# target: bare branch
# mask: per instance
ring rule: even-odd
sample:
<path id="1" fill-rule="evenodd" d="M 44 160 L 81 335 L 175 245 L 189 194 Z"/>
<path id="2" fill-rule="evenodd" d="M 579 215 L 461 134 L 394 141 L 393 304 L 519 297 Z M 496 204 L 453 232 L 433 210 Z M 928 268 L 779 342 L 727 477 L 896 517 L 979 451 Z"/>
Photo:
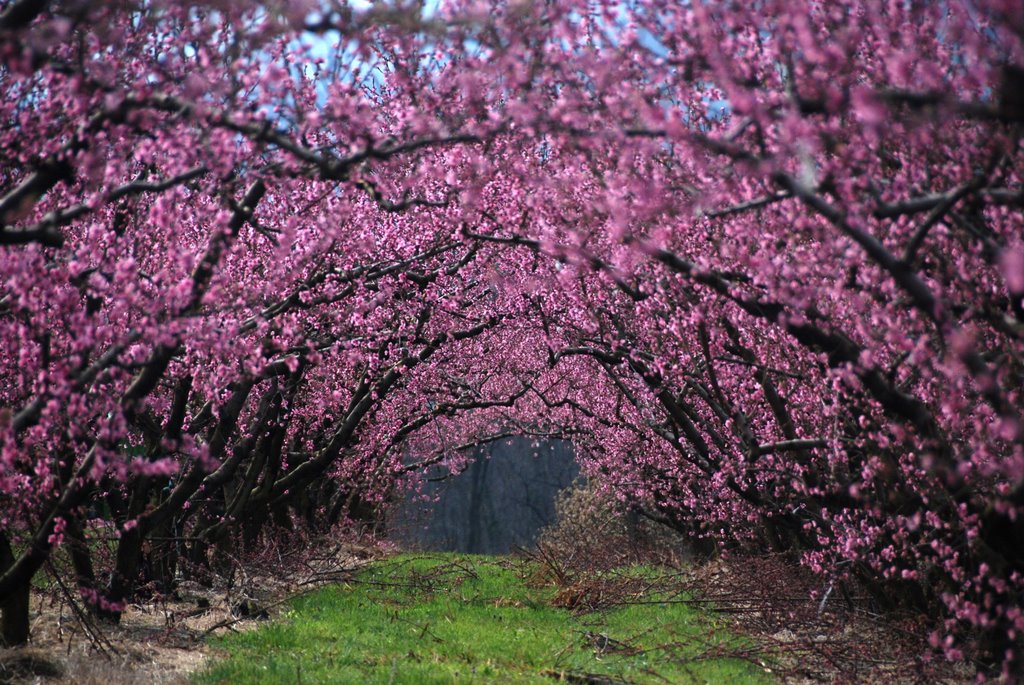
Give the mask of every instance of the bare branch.
<path id="1" fill-rule="evenodd" d="M 757 445 L 757 453 L 762 455 L 765 454 L 789 451 L 796 451 L 819 448 L 823 448 L 828 446 L 828 441 L 823 439 L 792 439 L 773 443 Z"/>

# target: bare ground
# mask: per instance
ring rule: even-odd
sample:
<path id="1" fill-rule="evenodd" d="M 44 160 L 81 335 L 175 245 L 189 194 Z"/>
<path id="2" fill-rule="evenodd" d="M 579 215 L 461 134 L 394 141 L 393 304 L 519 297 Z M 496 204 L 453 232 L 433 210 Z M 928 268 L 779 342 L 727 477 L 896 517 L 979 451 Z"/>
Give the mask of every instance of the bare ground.
<path id="1" fill-rule="evenodd" d="M 822 584 L 820 579 L 779 557 L 764 555 L 727 557 L 692 567 L 689 582 L 695 601 L 707 603 L 716 612 L 728 617 L 735 630 L 752 638 L 759 653 L 773 662 L 775 672 L 784 682 L 802 685 L 810 683 L 862 683 L 869 684 L 960 685 L 974 682 L 974 669 L 966 662 L 951 663 L 932 653 L 927 644 L 929 617 L 907 613 L 882 612 L 854 584 Z"/>
<path id="2" fill-rule="evenodd" d="M 119 625 L 106 624 L 86 615 L 80 604 L 58 588 L 32 593 L 31 643 L 24 647 L 0 650 L 0 685 L 73 685 L 185 685 L 190 674 L 201 668 L 211 652 L 205 640 L 212 634 L 250 629 L 274 615 L 292 597 L 327 583 L 346 578 L 354 569 L 383 553 L 378 547 L 357 543 L 345 543 L 323 548 L 321 552 L 258 569 L 238 574 L 230 585 L 221 578 L 208 587 L 189 581 L 182 581 L 173 596 L 127 606 Z"/>

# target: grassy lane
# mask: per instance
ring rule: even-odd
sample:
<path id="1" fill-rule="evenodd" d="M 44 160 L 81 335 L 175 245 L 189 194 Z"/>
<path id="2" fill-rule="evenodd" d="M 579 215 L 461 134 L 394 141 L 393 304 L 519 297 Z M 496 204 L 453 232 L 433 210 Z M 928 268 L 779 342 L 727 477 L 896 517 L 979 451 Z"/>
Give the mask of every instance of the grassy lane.
<path id="1" fill-rule="evenodd" d="M 721 655 L 743 652 L 743 643 L 712 617 L 682 602 L 651 569 L 637 568 L 620 573 L 598 589 L 590 588 L 592 602 L 614 589 L 616 605 L 580 615 L 554 605 L 576 600 L 545 580 L 535 564 L 504 558 L 449 555 L 404 555 L 371 565 L 348 584 L 328 587 L 295 600 L 285 616 L 260 629 L 219 639 L 214 645 L 227 656 L 196 677 L 199 683 L 265 684 L 294 683 L 543 683 L 568 682 L 604 685 L 614 683 L 771 683 L 763 668 L 744 660 Z"/>

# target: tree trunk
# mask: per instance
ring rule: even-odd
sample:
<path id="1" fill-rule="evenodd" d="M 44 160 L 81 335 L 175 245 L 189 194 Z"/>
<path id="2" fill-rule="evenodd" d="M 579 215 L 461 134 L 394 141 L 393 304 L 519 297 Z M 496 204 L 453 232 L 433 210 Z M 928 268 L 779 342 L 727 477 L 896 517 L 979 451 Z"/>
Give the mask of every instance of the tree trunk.
<path id="1" fill-rule="evenodd" d="M 486 476 L 490 459 L 483 451 L 477 450 L 470 465 L 471 488 L 469 496 L 467 523 L 468 527 L 465 551 L 471 553 L 483 553 L 485 549 L 485 542 L 490 540 L 490 535 L 484 535 L 483 507 L 485 500 L 490 494 L 487 489 Z"/>
<path id="2" fill-rule="evenodd" d="M 0 600 L 0 646 L 10 647 L 27 643 L 29 635 L 29 612 L 30 582 L 24 582 L 12 590 L 8 595 Z M 6 534 L 0 533 L 0 569 L 5 570 L 13 565 L 15 561 L 15 557 Z"/>
<path id="3" fill-rule="evenodd" d="M 117 549 L 114 569 L 111 574 L 106 590 L 106 597 L 110 604 L 107 609 L 99 606 L 94 609 L 99 616 L 114 623 L 119 623 L 121 616 L 120 605 L 129 598 L 134 590 L 135 580 L 137 576 L 142 552 L 143 536 L 139 528 L 135 527 L 127 531 L 123 531 Z"/>
<path id="4" fill-rule="evenodd" d="M 95 574 L 88 543 L 85 538 L 81 522 L 77 517 L 68 517 L 66 531 L 69 543 L 68 547 L 78 586 L 87 596 L 92 595 L 97 587 Z"/>

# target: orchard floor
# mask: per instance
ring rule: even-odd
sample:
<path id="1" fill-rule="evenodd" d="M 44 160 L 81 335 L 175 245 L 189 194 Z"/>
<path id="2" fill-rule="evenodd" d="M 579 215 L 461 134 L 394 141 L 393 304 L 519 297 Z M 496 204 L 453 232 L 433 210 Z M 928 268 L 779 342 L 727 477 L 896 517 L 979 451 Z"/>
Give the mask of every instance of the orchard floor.
<path id="1" fill-rule="evenodd" d="M 231 579 L 219 578 L 207 586 L 185 580 L 172 597 L 127 606 L 119 626 L 111 626 L 83 616 L 67 593 L 44 575 L 31 599 L 31 645 L 16 649 L 0 649 L 0 685 L 187 685 L 210 657 L 209 643 L 216 635 L 251 631 L 279 614 L 293 598 L 344 577 L 383 553 L 375 547 L 348 542 L 332 546 L 324 545 L 321 552 L 298 560 L 286 558 L 261 568 L 236 569 Z M 278 569 L 288 570 L 277 576 Z"/>
<path id="2" fill-rule="evenodd" d="M 258 630 L 216 639 L 213 646 L 228 655 L 199 674 L 198 681 L 209 685 L 299 683 L 403 683 L 407 684 L 572 682 L 599 685 L 625 683 L 772 683 L 769 668 L 759 660 L 752 642 L 731 632 L 723 618 L 691 605 L 676 581 L 677 574 L 650 567 L 635 566 L 607 572 L 577 587 L 559 585 L 543 566 L 527 560 L 479 556 L 443 555 L 400 555 L 365 568 L 348 582 L 323 589 L 294 601 L 282 619 Z"/>
<path id="3" fill-rule="evenodd" d="M 230 613 L 222 602 L 203 593 L 191 593 L 187 587 L 180 599 L 150 604 L 136 604 L 127 606 L 119 626 L 105 625 L 91 619 L 79 620 L 67 599 L 48 590 L 34 592 L 32 598 L 31 644 L 21 649 L 0 650 L 0 683 L 65 683 L 79 685 L 186 685 L 189 674 L 200 668 L 206 656 L 201 635 L 212 625 L 229 617 Z M 199 604 L 210 607 L 199 613 Z"/>
<path id="4" fill-rule="evenodd" d="M 790 573 L 780 561 L 765 558 L 714 562 L 675 569 L 644 567 L 571 574 L 535 559 L 449 555 L 398 555 L 382 559 L 370 548 L 339 547 L 311 562 L 307 559 L 281 579 L 253 573 L 211 590 L 186 583 L 173 602 L 129 607 L 122 626 L 114 629 L 76 621 L 52 590 L 36 598 L 32 645 L 28 649 L 0 651 L 0 683 L 80 683 L 84 685 L 266 683 L 577 683 L 599 685 L 654 683 L 969 682 L 967 671 L 917 659 L 924 639 L 914 618 L 878 617 L 857 596 L 835 590 L 826 602 L 809 599 L 808 578 Z M 19 666 L 24 677 L 9 678 Z"/>

